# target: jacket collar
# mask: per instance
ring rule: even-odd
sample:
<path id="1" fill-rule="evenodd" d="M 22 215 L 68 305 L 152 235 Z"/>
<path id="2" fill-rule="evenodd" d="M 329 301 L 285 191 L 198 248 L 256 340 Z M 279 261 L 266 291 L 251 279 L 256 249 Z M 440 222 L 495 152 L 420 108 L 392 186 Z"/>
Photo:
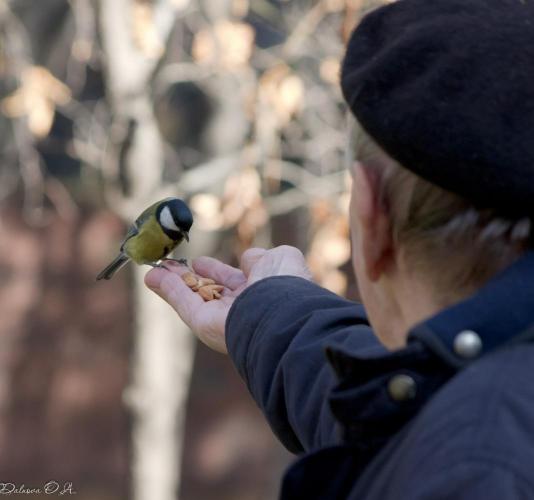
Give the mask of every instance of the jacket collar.
<path id="1" fill-rule="evenodd" d="M 327 348 L 327 356 L 338 376 L 339 382 L 330 394 L 330 405 L 333 413 L 344 429 L 344 440 L 354 446 L 364 463 L 368 462 L 387 441 L 415 416 L 428 399 L 459 370 L 490 351 L 514 342 L 525 342 L 534 339 L 534 252 L 527 252 L 518 261 L 494 278 L 470 298 L 448 308 L 413 328 L 409 334 L 406 348 L 392 352 L 377 350 L 374 355 L 358 356 L 334 345 Z M 464 357 L 458 354 L 456 343 L 459 335 L 468 331 L 480 339 L 480 348 L 474 356 Z M 391 381 L 400 375 L 408 377 L 414 382 L 414 392 L 402 402 L 391 397 Z"/>
<path id="2" fill-rule="evenodd" d="M 451 366 L 457 369 L 462 368 L 477 358 L 512 341 L 515 336 L 528 333 L 534 322 L 534 252 L 527 252 L 524 256 L 491 280 L 482 288 L 468 299 L 448 308 L 426 321 L 414 327 L 410 332 L 409 340 L 418 340 Z M 458 354 L 455 344 L 459 334 L 466 331 L 475 332 L 481 339 L 480 350 L 477 356 L 467 358 Z"/>

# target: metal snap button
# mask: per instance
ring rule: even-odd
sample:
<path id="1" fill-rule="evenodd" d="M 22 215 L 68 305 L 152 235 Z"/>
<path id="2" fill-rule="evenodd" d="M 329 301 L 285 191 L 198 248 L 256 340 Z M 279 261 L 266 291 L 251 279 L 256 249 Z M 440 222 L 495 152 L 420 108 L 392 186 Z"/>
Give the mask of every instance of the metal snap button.
<path id="1" fill-rule="evenodd" d="M 417 390 L 416 382 L 412 377 L 405 374 L 399 374 L 394 376 L 389 380 L 387 388 L 388 392 L 390 396 L 394 401 L 401 402 L 410 400 L 415 398 Z"/>
<path id="2" fill-rule="evenodd" d="M 479 355 L 481 351 L 483 346 L 482 341 L 479 335 L 475 332 L 471 330 L 464 330 L 458 334 L 454 340 L 453 346 L 454 350 L 460 357 L 468 359 L 473 358 Z"/>

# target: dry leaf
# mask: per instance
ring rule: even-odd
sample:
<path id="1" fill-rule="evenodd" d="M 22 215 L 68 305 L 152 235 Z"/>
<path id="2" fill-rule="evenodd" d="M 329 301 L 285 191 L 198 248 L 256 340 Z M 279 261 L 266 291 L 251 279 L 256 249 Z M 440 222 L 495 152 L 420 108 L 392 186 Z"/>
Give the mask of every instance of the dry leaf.
<path id="1" fill-rule="evenodd" d="M 82 39 L 77 39 L 72 42 L 71 52 L 72 56 L 79 61 L 85 63 L 91 59 L 93 51 L 93 47 L 92 43 L 88 40 Z"/>
<path id="2" fill-rule="evenodd" d="M 253 28 L 248 24 L 238 22 L 218 21 L 212 29 L 205 29 L 198 32 L 194 38 L 192 52 L 193 57 L 197 63 L 213 66 L 218 66 L 228 70 L 234 70 L 244 66 L 248 63 L 252 54 L 255 35 Z"/>
<path id="3" fill-rule="evenodd" d="M 13 118 L 27 116 L 29 129 L 37 137 L 42 138 L 48 134 L 52 125 L 56 105 L 65 105 L 70 101 L 71 97 L 70 89 L 50 73 L 46 68 L 38 66 L 30 66 L 22 72 L 21 86 L 14 92 L 2 100 L 1 105 L 2 112 L 7 116 Z"/>
<path id="4" fill-rule="evenodd" d="M 331 291 L 339 295 L 343 295 L 346 291 L 348 282 L 345 274 L 338 270 L 333 270 L 328 272 L 321 281 L 321 285 Z"/>
<path id="5" fill-rule="evenodd" d="M 220 229 L 222 227 L 224 219 L 222 212 L 220 199 L 215 195 L 208 193 L 199 193 L 192 197 L 190 201 L 190 205 L 195 215 L 195 222 L 196 226 L 204 230 L 208 231 Z"/>
<path id="6" fill-rule="evenodd" d="M 250 5 L 249 4 L 249 0 L 233 0 L 232 5 L 232 15 L 238 18 L 242 18 L 246 16 L 248 14 Z"/>
<path id="7" fill-rule="evenodd" d="M 279 99 L 278 107 L 285 113 L 292 116 L 300 109 L 304 95 L 304 86 L 301 79 L 296 74 L 292 74 L 284 78 L 280 84 L 278 93 Z"/>
<path id="8" fill-rule="evenodd" d="M 171 0 L 171 3 L 174 8 L 178 11 L 180 11 L 184 10 L 189 6 L 190 2 L 190 0 Z"/>
<path id="9" fill-rule="evenodd" d="M 351 251 L 348 220 L 345 213 L 340 210 L 340 204 L 338 200 L 329 201 L 323 200 L 312 207 L 312 222 L 316 229 L 307 257 L 307 261 L 314 277 L 318 283 L 336 293 L 341 294 L 345 292 L 347 285 L 347 277 L 338 269 L 350 259 Z"/>
<path id="10" fill-rule="evenodd" d="M 132 37 L 135 45 L 147 58 L 154 59 L 160 58 L 164 51 L 164 44 L 156 25 L 155 18 L 155 5 L 145 1 L 137 0 L 132 5 Z"/>
<path id="11" fill-rule="evenodd" d="M 261 180 L 257 171 L 253 168 L 244 168 L 236 174 L 232 175 L 226 180 L 223 198 L 222 214 L 225 226 L 230 227 L 238 223 L 244 216 L 246 212 L 262 203 L 261 188 Z"/>
<path id="12" fill-rule="evenodd" d="M 283 64 L 278 64 L 265 72 L 260 80 L 259 87 L 259 98 L 264 110 L 272 110 L 276 115 L 281 126 L 283 126 L 290 122 L 291 118 L 301 109 L 304 99 L 304 85 L 300 77 L 293 73 L 287 65 Z"/>
<path id="13" fill-rule="evenodd" d="M 342 11 L 345 7 L 346 0 L 325 0 L 324 5 L 325 3 L 325 7 L 328 12 L 337 12 Z"/>
<path id="14" fill-rule="evenodd" d="M 327 58 L 321 62 L 320 69 L 320 74 L 322 79 L 327 82 L 333 85 L 338 86 L 340 77 L 340 61 L 335 58 Z"/>
<path id="15" fill-rule="evenodd" d="M 316 255 L 329 267 L 336 268 L 342 265 L 349 260 L 351 253 L 348 223 L 344 216 L 336 214 L 326 223 L 317 230 L 312 242 L 310 253 Z"/>
<path id="16" fill-rule="evenodd" d="M 316 199 L 311 201 L 310 212 L 311 212 L 312 222 L 314 225 L 319 226 L 329 221 L 333 214 L 333 208 L 331 202 L 328 200 L 323 198 L 321 199 Z"/>

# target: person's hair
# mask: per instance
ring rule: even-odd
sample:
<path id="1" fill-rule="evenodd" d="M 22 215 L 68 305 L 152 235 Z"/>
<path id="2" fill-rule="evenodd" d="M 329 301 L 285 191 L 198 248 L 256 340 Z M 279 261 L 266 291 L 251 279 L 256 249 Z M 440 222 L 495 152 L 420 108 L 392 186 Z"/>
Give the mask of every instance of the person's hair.
<path id="1" fill-rule="evenodd" d="M 441 299 L 447 303 L 479 288 L 491 277 L 512 263 L 528 248 L 532 246 L 532 222 L 529 217 L 513 218 L 503 216 L 498 210 L 478 208 L 463 197 L 443 189 L 423 179 L 402 166 L 388 155 L 369 135 L 358 122 L 351 118 L 351 144 L 349 148 L 354 160 L 373 170 L 378 182 L 380 202 L 386 207 L 390 218 L 394 245 L 401 249 L 411 269 L 416 270 L 429 279 Z"/>

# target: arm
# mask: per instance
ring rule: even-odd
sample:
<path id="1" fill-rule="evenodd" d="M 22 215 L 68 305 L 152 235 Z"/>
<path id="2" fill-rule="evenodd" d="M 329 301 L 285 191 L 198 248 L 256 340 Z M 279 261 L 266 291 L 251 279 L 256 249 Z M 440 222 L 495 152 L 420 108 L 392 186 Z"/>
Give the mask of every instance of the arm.
<path id="1" fill-rule="evenodd" d="M 337 438 L 336 427 L 328 403 L 328 392 L 335 383 L 335 376 L 331 366 L 327 363 L 324 350 L 326 346 L 334 343 L 354 352 L 383 349 L 370 329 L 363 308 L 336 295 L 307 280 L 298 277 L 281 276 L 264 279 L 244 291 L 232 306 L 226 324 L 226 336 L 229 353 L 255 400 L 267 418 L 274 432 L 290 451 L 296 452 L 335 444 Z"/>
<path id="2" fill-rule="evenodd" d="M 279 247 L 272 250 L 252 249 L 243 254 L 241 269 L 234 268 L 213 259 L 204 257 L 195 260 L 192 265 L 197 273 L 214 279 L 225 286 L 221 300 L 205 302 L 185 285 L 179 276 L 188 270 L 184 267 L 172 266 L 172 272 L 156 268 L 147 274 L 146 282 L 149 287 L 170 303 L 198 337 L 208 346 L 220 352 L 229 352 L 256 401 L 266 416 L 274 431 L 288 449 L 295 452 L 335 443 L 335 425 L 328 406 L 327 393 L 335 381 L 333 372 L 326 362 L 324 347 L 332 342 L 339 343 L 352 352 L 383 349 L 371 331 L 362 307 L 343 299 L 312 283 L 302 253 L 291 247 Z"/>

